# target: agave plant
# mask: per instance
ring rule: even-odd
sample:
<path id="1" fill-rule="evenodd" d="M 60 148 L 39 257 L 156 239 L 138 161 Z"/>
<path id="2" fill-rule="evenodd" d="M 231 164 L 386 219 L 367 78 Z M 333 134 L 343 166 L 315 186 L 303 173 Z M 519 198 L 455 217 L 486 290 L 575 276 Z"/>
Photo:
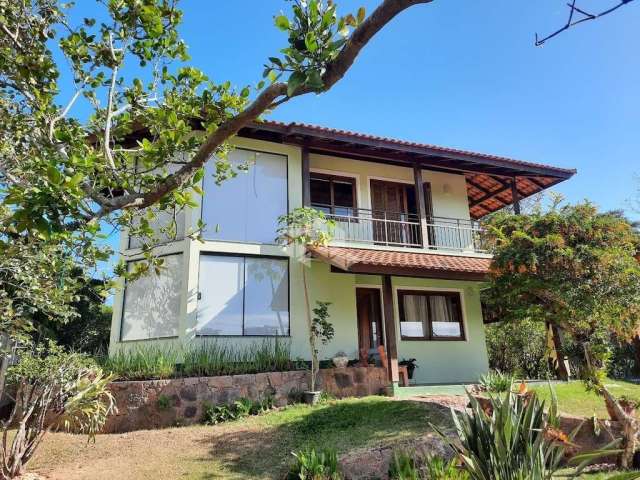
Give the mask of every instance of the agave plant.
<path id="1" fill-rule="evenodd" d="M 548 407 L 533 392 L 527 391 L 524 382 L 518 392 L 510 392 L 505 396 L 491 396 L 489 405 L 480 403 L 474 396 L 469 395 L 471 412 L 452 413 L 458 439 L 454 440 L 446 436 L 436 426 L 432 426 L 457 454 L 472 480 L 551 480 L 558 471 L 566 452 L 576 447 L 573 441 L 582 424 L 569 434 L 564 433 L 559 427 L 557 399 L 551 385 L 551 402 Z M 588 464 L 604 456 L 620 453 L 616 448 L 620 442 L 619 438 L 599 450 L 572 456 L 572 464 L 577 465 L 572 471 L 563 473 L 564 477 L 577 478 Z M 608 478 L 608 480 L 629 480 L 640 478 L 640 472 L 626 472 Z"/>
<path id="2" fill-rule="evenodd" d="M 480 377 L 479 384 L 488 392 L 497 393 L 501 393 L 510 391 L 515 378 L 512 375 L 504 373 L 498 370 L 491 370 Z"/>
<path id="3" fill-rule="evenodd" d="M 551 404 L 545 413 L 545 402 L 539 400 L 532 392 L 523 394 L 511 392 L 505 397 L 491 397 L 491 408 L 484 406 L 473 396 L 469 395 L 471 412 L 458 414 L 452 413 L 458 436 L 457 442 L 441 434 L 451 447 L 459 456 L 472 479 L 481 480 L 499 479 L 504 480 L 551 480 L 554 473 L 558 470 L 566 448 L 571 445 L 571 440 L 577 431 L 568 436 L 559 430 L 559 420 L 555 395 L 553 395 Z"/>

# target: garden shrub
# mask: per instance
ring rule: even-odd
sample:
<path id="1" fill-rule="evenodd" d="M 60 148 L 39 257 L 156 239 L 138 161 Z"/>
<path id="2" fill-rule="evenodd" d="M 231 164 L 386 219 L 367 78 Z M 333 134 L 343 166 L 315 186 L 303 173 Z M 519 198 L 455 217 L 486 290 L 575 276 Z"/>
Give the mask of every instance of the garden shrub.
<path id="1" fill-rule="evenodd" d="M 457 466 L 456 459 L 447 460 L 441 457 L 433 455 L 422 456 L 418 454 L 402 451 L 394 453 L 389 466 L 389 480 L 465 480 L 469 479 L 469 475 L 467 471 Z"/>
<path id="2" fill-rule="evenodd" d="M 14 478 L 23 472 L 24 467 L 32 457 L 47 432 L 54 428 L 87 434 L 91 440 L 103 427 L 108 417 L 116 408 L 113 397 L 107 387 L 112 380 L 111 376 L 104 374 L 89 357 L 78 353 L 69 352 L 52 342 L 39 346 L 27 354 L 23 354 L 17 364 L 9 368 L 7 375 L 7 383 L 14 392 L 15 404 L 9 417 L 2 422 L 2 432 L 3 438 L 0 444 L 0 478 Z"/>
<path id="3" fill-rule="evenodd" d="M 543 323 L 527 320 L 510 323 L 510 322 L 490 324 L 485 327 L 486 342 L 489 359 L 489 365 L 491 369 L 515 376 L 528 379 L 546 379 L 549 374 L 548 364 L 546 356 L 547 347 L 546 340 L 546 331 Z"/>
<path id="4" fill-rule="evenodd" d="M 288 480 L 341 480 L 343 476 L 339 473 L 337 454 L 335 450 L 331 449 L 325 449 L 319 452 L 312 448 L 291 453 L 295 457 L 295 461 L 291 467 L 288 476 Z"/>
<path id="5" fill-rule="evenodd" d="M 491 370 L 479 378 L 479 383 L 487 392 L 496 393 L 502 393 L 510 391 L 514 381 L 514 377 L 512 375 L 503 373 L 498 370 Z"/>
<path id="6" fill-rule="evenodd" d="M 213 405 L 209 403 L 204 405 L 202 422 L 207 425 L 216 425 L 224 422 L 243 418 L 264 413 L 274 408 L 273 396 L 265 396 L 262 400 L 255 401 L 245 398 L 241 398 L 230 405 Z"/>

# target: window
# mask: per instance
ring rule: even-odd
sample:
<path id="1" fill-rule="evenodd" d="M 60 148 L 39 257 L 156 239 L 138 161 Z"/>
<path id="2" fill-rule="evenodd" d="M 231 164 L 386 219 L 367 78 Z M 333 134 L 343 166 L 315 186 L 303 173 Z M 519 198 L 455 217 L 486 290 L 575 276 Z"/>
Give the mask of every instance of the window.
<path id="1" fill-rule="evenodd" d="M 259 257 L 224 256 L 202 254 L 200 258 L 199 285 L 197 319 L 197 335 L 234 336 L 289 336 L 289 298 L 288 259 Z"/>
<path id="2" fill-rule="evenodd" d="M 349 216 L 355 216 L 357 207 L 356 196 L 356 186 L 354 178 L 342 177 L 315 173 L 311 172 L 310 183 L 310 189 L 311 205 L 315 208 L 329 214 Z"/>
<path id="3" fill-rule="evenodd" d="M 287 160 L 286 156 L 240 149 L 236 149 L 229 153 L 229 164 L 238 172 L 236 177 L 225 180 L 220 185 L 216 185 L 214 177 L 216 166 L 214 161 L 207 162 L 204 183 L 204 196 L 202 210 L 202 219 L 207 226 L 203 233 L 204 239 L 230 241 L 264 243 L 274 244 L 278 225 L 277 220 L 280 215 L 286 214 L 288 207 Z M 248 171 L 237 170 L 242 165 L 248 165 Z"/>
<path id="4" fill-rule="evenodd" d="M 398 300 L 400 320 L 401 339 L 416 340 L 461 340 L 465 339 L 462 317 L 461 298 L 459 293 L 455 292 L 398 291 Z"/>
<path id="5" fill-rule="evenodd" d="M 120 337 L 121 341 L 141 340 L 177 336 L 180 313 L 180 306 L 182 282 L 183 262 L 182 254 L 164 256 L 164 267 L 160 271 L 159 275 L 154 272 L 149 273 L 136 280 L 127 283 L 125 287 Z M 136 262 L 129 262 L 128 266 L 130 270 Z"/>

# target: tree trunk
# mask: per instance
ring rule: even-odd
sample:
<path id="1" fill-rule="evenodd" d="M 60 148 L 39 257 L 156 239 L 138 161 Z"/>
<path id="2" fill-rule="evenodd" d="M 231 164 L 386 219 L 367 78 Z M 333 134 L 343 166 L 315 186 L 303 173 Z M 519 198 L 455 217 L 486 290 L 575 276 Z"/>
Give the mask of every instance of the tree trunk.
<path id="1" fill-rule="evenodd" d="M 0 336 L 0 353 L 1 357 L 0 364 L 0 403 L 4 396 L 5 388 L 6 374 L 8 369 L 11 352 L 11 344 L 9 334 L 4 331 Z"/>
<path id="2" fill-rule="evenodd" d="M 608 409 L 614 412 L 623 426 L 623 450 L 618 459 L 618 464 L 620 468 L 625 469 L 631 468 L 633 464 L 633 459 L 637 446 L 637 436 L 639 428 L 638 423 L 634 416 L 627 414 L 620 404 L 602 383 L 598 381 L 597 386 L 604 399 Z M 588 345 L 584 343 L 583 347 L 585 355 L 585 359 L 589 370 L 589 376 L 594 379 L 599 378 L 595 370 Z"/>
<path id="3" fill-rule="evenodd" d="M 317 354 L 315 342 L 315 337 L 313 333 L 313 327 L 312 323 L 311 312 L 308 289 L 308 284 L 306 272 L 306 266 L 303 262 L 302 267 L 303 286 L 306 310 L 306 315 L 309 338 L 309 344 L 311 352 L 311 364 L 310 387 L 310 391 L 315 391 L 318 366 Z"/>
<path id="4" fill-rule="evenodd" d="M 636 335 L 633 339 L 632 341 L 634 349 L 634 373 L 636 376 L 640 376 L 640 335 Z"/>
<path id="5" fill-rule="evenodd" d="M 556 360 L 551 366 L 556 373 L 558 380 L 568 381 L 570 378 L 570 371 L 568 363 L 563 353 L 562 331 L 559 327 L 552 323 L 547 323 L 547 329 L 551 336 L 554 350 L 556 355 Z"/>

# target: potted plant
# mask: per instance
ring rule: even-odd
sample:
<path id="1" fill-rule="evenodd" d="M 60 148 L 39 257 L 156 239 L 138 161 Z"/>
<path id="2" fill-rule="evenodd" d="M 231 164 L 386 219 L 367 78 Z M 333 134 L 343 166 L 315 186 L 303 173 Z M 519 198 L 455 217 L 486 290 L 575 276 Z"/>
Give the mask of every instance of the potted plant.
<path id="1" fill-rule="evenodd" d="M 408 379 L 413 379 L 413 374 L 415 369 L 418 368 L 416 363 L 416 359 L 414 358 L 410 358 L 412 359 L 404 359 L 399 362 L 400 367 L 401 366 L 406 366 L 407 368 Z"/>
<path id="2" fill-rule="evenodd" d="M 322 392 L 316 388 L 317 376 L 319 371 L 318 346 L 318 341 L 326 345 L 334 337 L 334 329 L 332 325 L 328 320 L 329 316 L 328 308 L 331 303 L 327 302 L 316 301 L 316 306 L 313 310 L 312 326 L 310 331 L 309 340 L 312 360 L 311 365 L 310 390 L 303 392 L 305 403 L 313 405 L 317 403 Z"/>
<path id="3" fill-rule="evenodd" d="M 310 262 L 310 258 L 307 250 L 307 246 L 326 246 L 332 240 L 332 234 L 335 224 L 332 220 L 326 218 L 323 212 L 307 207 L 299 207 L 287 214 L 279 217 L 278 222 L 277 239 L 279 243 L 296 247 L 302 247 L 301 253 L 296 256 L 302 266 L 302 275 L 309 343 L 311 357 L 310 390 L 302 393 L 306 403 L 315 404 L 319 400 L 321 391 L 316 390 L 317 374 L 319 370 L 319 363 L 317 342 L 328 343 L 334 335 L 333 326 L 328 321 L 329 314 L 328 309 L 330 303 L 317 301 L 316 306 L 312 311 L 310 304 L 307 276 L 307 268 Z"/>

